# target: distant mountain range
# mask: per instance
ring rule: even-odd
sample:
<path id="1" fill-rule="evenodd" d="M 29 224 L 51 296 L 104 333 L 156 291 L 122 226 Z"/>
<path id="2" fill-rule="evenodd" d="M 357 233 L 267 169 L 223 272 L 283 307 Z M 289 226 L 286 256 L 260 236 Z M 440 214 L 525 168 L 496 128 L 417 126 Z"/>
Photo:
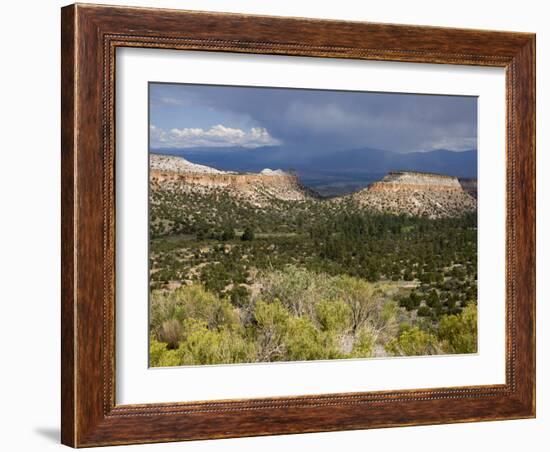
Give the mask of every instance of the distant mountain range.
<path id="1" fill-rule="evenodd" d="M 297 151 L 278 146 L 266 147 L 252 149 L 239 147 L 197 148 L 174 149 L 168 148 L 151 150 L 155 153 L 181 156 L 189 159 L 195 163 L 211 166 L 222 170 L 250 172 L 258 172 L 265 168 L 293 169 L 299 173 L 359 173 L 385 173 L 396 170 L 431 172 L 466 178 L 477 178 L 477 151 L 473 150 L 460 152 L 441 150 L 422 152 L 400 153 L 389 151 L 366 148 L 319 153 L 314 159 L 310 158 L 311 152 L 306 156 Z"/>

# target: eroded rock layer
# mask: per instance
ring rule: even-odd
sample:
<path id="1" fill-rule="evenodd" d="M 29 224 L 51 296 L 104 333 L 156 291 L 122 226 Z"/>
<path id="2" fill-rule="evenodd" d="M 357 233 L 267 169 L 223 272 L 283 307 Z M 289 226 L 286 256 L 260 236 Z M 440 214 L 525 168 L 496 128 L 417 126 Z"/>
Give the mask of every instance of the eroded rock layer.
<path id="1" fill-rule="evenodd" d="M 240 199 L 262 207 L 267 206 L 271 200 L 298 201 L 304 201 L 310 199 L 317 199 L 317 195 L 306 187 L 302 186 L 297 176 L 280 170 L 265 170 L 259 173 L 239 173 L 222 171 L 201 165 L 197 165 L 179 157 L 151 155 L 150 164 L 150 179 L 153 190 L 160 187 L 182 193 L 188 192 L 205 194 L 218 192 L 233 195 Z"/>
<path id="2" fill-rule="evenodd" d="M 274 208 L 277 201 L 353 202 L 378 212 L 394 214 L 402 214 L 432 218 L 457 217 L 477 209 L 477 184 L 475 180 L 461 181 L 455 177 L 429 173 L 401 171 L 390 172 L 380 181 L 374 183 L 369 187 L 345 196 L 324 200 L 313 191 L 302 185 L 297 175 L 278 170 L 265 169 L 258 173 L 240 173 L 224 171 L 192 163 L 180 157 L 151 154 L 150 159 L 150 179 L 152 191 L 160 190 L 181 195 L 189 194 L 227 196 L 239 201 L 263 208 Z"/>
<path id="3" fill-rule="evenodd" d="M 454 177 L 428 173 L 410 172 L 390 172 L 381 181 L 374 183 L 369 187 L 351 195 L 352 199 L 363 205 L 377 211 L 398 214 L 407 214 L 415 216 L 425 216 L 431 218 L 436 218 L 460 216 L 466 212 L 475 211 L 476 207 L 476 200 L 464 191 L 458 179 Z"/>

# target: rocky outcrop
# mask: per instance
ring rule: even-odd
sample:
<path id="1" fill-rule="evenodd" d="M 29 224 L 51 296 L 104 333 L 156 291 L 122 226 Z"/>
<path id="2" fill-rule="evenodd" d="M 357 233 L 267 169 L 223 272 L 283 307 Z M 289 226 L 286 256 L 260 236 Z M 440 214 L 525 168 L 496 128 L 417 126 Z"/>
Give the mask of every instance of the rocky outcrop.
<path id="1" fill-rule="evenodd" d="M 240 173 L 223 171 L 190 162 L 180 157 L 157 155 L 150 156 L 150 181 L 152 192 L 159 190 L 181 195 L 189 194 L 210 195 L 228 195 L 243 202 L 262 208 L 273 208 L 276 201 L 296 201 L 319 200 L 322 202 L 339 202 L 350 200 L 375 211 L 387 213 L 436 218 L 460 216 L 466 212 L 475 211 L 477 207 L 476 199 L 465 191 L 458 178 L 429 173 L 411 172 L 390 172 L 380 181 L 355 193 L 325 201 L 321 201 L 319 195 L 301 184 L 296 175 L 279 170 L 264 169 L 259 173 Z M 474 183 L 470 182 L 467 188 L 472 189 Z"/>
<path id="2" fill-rule="evenodd" d="M 150 154 L 149 159 L 149 166 L 151 171 L 155 171 L 175 173 L 180 173 L 217 174 L 226 174 L 229 173 L 206 166 L 193 163 L 181 157 L 157 154 Z"/>
<path id="3" fill-rule="evenodd" d="M 264 168 L 259 174 L 266 176 L 283 176 L 288 175 L 290 174 L 280 169 L 274 170 L 269 169 L 271 168 Z"/>
<path id="4" fill-rule="evenodd" d="M 461 189 L 461 185 L 456 177 L 441 175 L 432 173 L 410 172 L 406 171 L 396 172 L 389 172 L 382 180 L 371 185 L 372 190 L 390 190 L 392 189 L 401 190 L 405 188 L 413 189 L 429 187 L 433 190 L 446 190 Z"/>
<path id="5" fill-rule="evenodd" d="M 396 214 L 406 214 L 416 216 L 425 216 L 431 218 L 454 217 L 476 210 L 477 204 L 475 199 L 464 191 L 458 179 L 453 177 L 429 173 L 409 172 L 390 172 L 381 180 L 364 189 L 349 196 L 355 201 L 362 205 L 377 211 Z"/>
<path id="6" fill-rule="evenodd" d="M 296 175 L 277 170 L 264 170 L 260 173 L 242 173 L 226 172 L 200 165 L 194 164 L 178 157 L 152 155 L 150 163 L 150 180 L 152 189 L 160 188 L 185 193 L 200 193 L 204 194 L 218 192 L 229 194 L 258 206 L 267 206 L 271 200 L 300 201 L 317 198 L 315 193 L 300 183 Z"/>

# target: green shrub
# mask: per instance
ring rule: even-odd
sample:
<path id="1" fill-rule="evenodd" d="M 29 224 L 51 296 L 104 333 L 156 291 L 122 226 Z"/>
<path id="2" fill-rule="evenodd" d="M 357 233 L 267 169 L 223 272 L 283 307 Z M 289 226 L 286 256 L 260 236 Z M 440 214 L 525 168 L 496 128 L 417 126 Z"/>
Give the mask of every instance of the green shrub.
<path id="1" fill-rule="evenodd" d="M 428 317 L 431 315 L 431 311 L 429 307 L 427 306 L 420 306 L 417 310 L 417 315 L 423 317 Z"/>
<path id="2" fill-rule="evenodd" d="M 338 351 L 333 342 L 333 336 L 329 334 L 324 334 L 315 328 L 311 320 L 301 317 L 293 317 L 289 319 L 288 330 L 284 340 L 285 348 L 286 349 L 285 360 L 294 361 L 314 360 L 325 359 L 333 359 L 342 356 Z"/>
<path id="3" fill-rule="evenodd" d="M 165 367 L 176 366 L 180 364 L 180 361 L 176 350 L 168 350 L 166 344 L 152 339 L 150 340 L 149 363 L 151 367 Z"/>
<path id="4" fill-rule="evenodd" d="M 444 349 L 449 353 L 473 353 L 477 352 L 477 307 L 474 303 L 470 303 L 460 314 L 443 316 L 440 320 L 438 331 L 438 338 L 442 341 Z"/>
<path id="5" fill-rule="evenodd" d="M 372 332 L 367 330 L 362 330 L 357 336 L 352 348 L 351 356 L 358 358 L 366 358 L 372 356 L 373 351 L 376 341 L 376 337 Z"/>
<path id="6" fill-rule="evenodd" d="M 247 342 L 238 331 L 233 331 L 225 327 L 214 331 L 208 328 L 206 322 L 194 319 L 186 319 L 183 324 L 185 340 L 181 342 L 177 352 L 179 360 L 182 365 L 228 364 L 232 363 L 253 362 L 255 358 L 254 344 Z"/>
<path id="7" fill-rule="evenodd" d="M 229 297 L 232 305 L 239 307 L 246 306 L 248 302 L 249 296 L 250 295 L 249 290 L 245 287 L 241 285 L 235 285 L 228 293 Z"/>
<path id="8" fill-rule="evenodd" d="M 382 310 L 383 304 L 380 294 L 372 283 L 356 278 L 343 275 L 333 279 L 333 283 L 338 293 L 338 297 L 344 301 L 349 306 L 351 317 L 351 327 L 354 334 L 358 332 L 371 320 L 376 320 Z"/>
<path id="9" fill-rule="evenodd" d="M 243 234 L 241 236 L 241 240 L 244 241 L 252 241 L 254 238 L 255 237 L 253 229 L 249 227 L 246 227 L 244 230 Z"/>
<path id="10" fill-rule="evenodd" d="M 417 327 L 404 327 L 397 338 L 390 341 L 385 347 L 387 352 L 391 355 L 396 356 L 404 356 L 427 355 L 436 354 L 438 351 L 438 346 L 437 339 L 434 335 L 424 331 Z"/>
<path id="11" fill-rule="evenodd" d="M 343 356 L 338 350 L 337 337 L 333 332 L 323 332 L 316 328 L 311 319 L 303 317 L 294 317 L 280 301 L 269 303 L 260 301 L 256 304 L 254 314 L 257 323 L 256 334 L 259 356 L 258 361 L 289 361 L 302 360 L 331 359 Z"/>
<path id="12" fill-rule="evenodd" d="M 287 265 L 281 270 L 270 271 L 261 273 L 256 279 L 258 285 L 262 288 L 260 293 L 254 296 L 252 302 L 254 302 L 259 299 L 270 302 L 278 300 L 287 308 L 293 316 L 306 316 L 312 319 L 315 315 L 315 306 L 318 301 L 323 300 L 336 300 L 338 297 L 333 283 L 334 279 L 330 278 L 323 274 L 319 274 L 291 265 Z"/>
<path id="13" fill-rule="evenodd" d="M 235 232 L 233 228 L 229 226 L 225 227 L 220 236 L 220 240 L 225 241 L 233 240 L 235 237 Z"/>
<path id="14" fill-rule="evenodd" d="M 341 301 L 329 301 L 323 300 L 316 304 L 316 316 L 322 330 L 338 333 L 343 333 L 350 329 L 351 310 L 348 305 Z"/>
<path id="15" fill-rule="evenodd" d="M 181 322 L 186 319 L 192 318 L 205 321 L 210 328 L 217 328 L 223 326 L 233 326 L 238 325 L 239 321 L 237 314 L 228 300 L 220 299 L 215 295 L 206 291 L 201 285 L 195 284 L 193 285 L 183 286 L 170 293 L 162 291 L 154 291 L 151 296 L 150 321 L 152 331 L 160 341 L 159 334 L 163 324 L 167 320 L 177 320 Z"/>
<path id="16" fill-rule="evenodd" d="M 258 348 L 258 361 L 279 361 L 284 359 L 286 355 L 285 340 L 288 332 L 290 315 L 286 307 L 280 301 L 276 300 L 275 302 L 269 303 L 262 301 L 257 302 L 254 309 L 254 318 L 257 325 L 255 331 L 256 341 Z"/>

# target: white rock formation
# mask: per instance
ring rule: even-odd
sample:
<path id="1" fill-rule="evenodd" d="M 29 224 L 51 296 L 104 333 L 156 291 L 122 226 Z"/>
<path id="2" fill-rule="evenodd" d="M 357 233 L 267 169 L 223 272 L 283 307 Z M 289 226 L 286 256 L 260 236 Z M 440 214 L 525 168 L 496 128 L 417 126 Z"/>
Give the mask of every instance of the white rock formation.
<path id="1" fill-rule="evenodd" d="M 179 173 L 215 174 L 233 174 L 230 172 L 223 171 L 203 165 L 192 163 L 182 157 L 156 154 L 150 154 L 150 170 L 174 172 Z"/>
<path id="2" fill-rule="evenodd" d="M 266 176 L 288 176 L 289 174 L 284 171 L 280 169 L 274 170 L 268 169 L 270 168 L 264 168 L 259 174 Z"/>

